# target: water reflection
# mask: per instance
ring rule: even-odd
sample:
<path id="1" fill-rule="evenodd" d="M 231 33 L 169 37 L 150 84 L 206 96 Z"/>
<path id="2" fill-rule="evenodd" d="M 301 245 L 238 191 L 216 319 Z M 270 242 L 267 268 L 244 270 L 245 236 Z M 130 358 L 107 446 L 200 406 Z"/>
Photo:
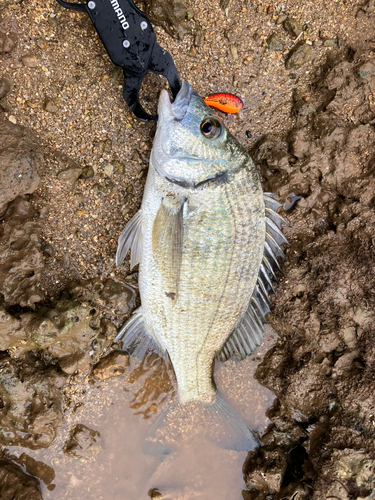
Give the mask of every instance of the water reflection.
<path id="1" fill-rule="evenodd" d="M 141 362 L 133 359 L 127 375 L 99 383 L 84 379 L 73 381 L 66 397 L 70 401 L 57 438 L 47 450 L 31 450 L 15 447 L 9 448 L 9 452 L 31 474 L 38 476 L 42 482 L 44 500 L 70 500 L 74 498 L 85 498 L 89 500 L 136 500 L 148 498 L 148 491 L 153 498 L 177 500 L 190 499 L 241 500 L 244 486 L 242 468 L 247 453 L 221 449 L 209 441 L 204 441 L 198 436 L 183 440 L 177 452 L 163 458 L 149 456 L 142 454 L 142 444 L 147 433 L 160 412 L 173 399 L 173 388 L 164 361 L 152 354 Z M 276 341 L 276 334 L 268 327 L 264 342 L 255 355 L 240 362 L 232 361 L 217 364 L 215 368 L 215 381 L 222 394 L 253 430 L 262 433 L 269 423 L 264 413 L 272 404 L 275 395 L 254 380 L 253 375 L 263 355 Z M 70 428 L 79 423 L 101 433 L 102 449 L 98 455 L 85 458 L 72 458 L 64 454 L 63 447 L 68 438 Z"/>

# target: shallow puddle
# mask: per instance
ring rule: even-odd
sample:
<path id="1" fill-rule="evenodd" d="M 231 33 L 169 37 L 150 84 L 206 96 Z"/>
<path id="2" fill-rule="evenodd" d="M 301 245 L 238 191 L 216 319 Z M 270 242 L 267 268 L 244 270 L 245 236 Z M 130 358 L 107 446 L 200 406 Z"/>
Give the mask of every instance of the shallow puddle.
<path id="1" fill-rule="evenodd" d="M 188 499 L 242 500 L 241 492 L 245 487 L 241 470 L 247 453 L 222 449 L 210 442 L 199 438 L 185 439 L 176 452 L 162 458 L 143 454 L 142 445 L 147 433 L 159 414 L 175 396 L 163 362 L 153 354 L 142 361 L 132 360 L 129 374 L 100 383 L 90 383 L 81 379 L 71 385 L 68 396 L 71 401 L 56 439 L 48 449 L 35 451 L 18 447 L 8 447 L 10 454 L 21 459 L 30 473 L 37 474 L 41 480 L 44 500 L 64 500 L 82 498 L 89 500 L 136 500 L 148 498 L 148 492 L 154 490 L 154 498 L 177 500 Z M 264 342 L 254 355 L 240 362 L 230 360 L 225 363 L 217 363 L 215 369 L 215 382 L 226 400 L 236 410 L 252 429 L 262 434 L 269 422 L 265 413 L 275 399 L 273 393 L 259 384 L 252 376 L 263 356 L 276 340 L 276 333 L 267 327 Z M 63 445 L 68 440 L 70 428 L 78 423 L 100 432 L 102 448 L 98 455 L 87 458 L 73 458 L 64 454 Z M 39 462 L 28 459 L 22 453 Z M 155 496 L 156 491 L 164 496 Z"/>

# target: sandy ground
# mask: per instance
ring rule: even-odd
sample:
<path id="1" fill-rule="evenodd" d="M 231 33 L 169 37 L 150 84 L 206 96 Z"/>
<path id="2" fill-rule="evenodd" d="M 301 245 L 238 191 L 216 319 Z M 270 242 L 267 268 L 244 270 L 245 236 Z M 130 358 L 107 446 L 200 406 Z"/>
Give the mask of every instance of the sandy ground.
<path id="1" fill-rule="evenodd" d="M 283 213 L 293 226 L 286 232 L 291 243 L 269 320 L 281 338 L 261 362 L 255 377 L 272 392 L 263 398 L 260 391 L 256 415 L 277 397 L 264 420 L 269 426 L 258 427 L 264 450 L 247 458 L 244 467 L 245 486 L 239 459 L 222 455 L 222 463 L 238 467 L 233 476 L 226 476 L 237 496 L 252 500 L 317 498 L 374 498 L 374 430 L 373 375 L 374 245 L 374 91 L 374 2 L 343 1 L 223 2 L 190 0 L 185 34 L 176 39 L 155 25 L 158 43 L 170 52 L 182 79 L 189 81 L 201 96 L 226 90 L 240 96 L 245 106 L 237 116 L 224 116 L 225 124 L 256 160 L 265 190 L 276 192 L 283 205 L 291 192 L 302 197 L 290 212 Z M 111 62 L 86 15 L 65 10 L 52 0 L 27 2 L 2 0 L 0 7 L 0 38 L 13 40 L 12 50 L 0 52 L 0 78 L 10 81 L 10 90 L 0 102 L 2 116 L 7 120 L 33 129 L 44 156 L 38 189 L 27 200 L 40 212 L 40 237 L 44 258 L 36 287 L 44 304 L 54 300 L 71 279 L 107 278 L 136 287 L 136 277 L 127 264 L 117 271 L 114 260 L 118 237 L 125 224 L 140 206 L 155 126 L 135 120 L 122 99 L 122 74 Z M 81 488 L 77 462 L 69 469 L 61 449 L 70 424 L 76 421 L 75 411 L 84 405 L 82 421 L 95 428 L 87 413 L 97 405 L 104 434 L 111 419 L 109 408 L 123 388 L 119 378 L 100 395 L 89 376 L 70 380 L 62 403 L 66 416 L 53 449 L 33 452 L 36 459 L 53 464 L 51 454 L 60 454 L 61 482 L 56 491 L 45 481 L 44 497 L 59 500 L 67 483 L 71 491 Z M 165 498 L 190 498 L 202 485 L 192 471 L 193 483 L 169 491 L 168 474 L 174 475 L 173 465 L 152 476 L 150 497 L 159 498 L 152 487 L 164 486 Z M 229 373 L 243 389 L 243 398 L 235 396 L 238 409 L 248 413 L 247 422 L 254 422 L 244 370 L 252 380 L 252 368 L 222 372 L 221 383 L 225 386 Z M 141 94 L 147 108 L 155 112 L 159 90 L 166 82 L 158 76 L 146 77 Z M 84 469 L 91 463 L 105 476 L 105 466 L 98 457 L 81 458 Z M 3 303 L 9 315 L 26 314 L 31 309 Z M 123 410 L 131 421 L 128 398 L 116 408 L 116 419 Z M 104 443 L 118 446 L 113 434 L 105 434 Z M 146 378 L 137 395 L 154 385 Z M 106 459 L 116 462 L 118 450 L 112 455 L 107 446 Z M 154 463 L 147 462 L 143 473 L 150 475 Z M 220 467 L 211 476 L 219 485 Z M 125 477 L 123 487 L 133 488 L 132 481 Z M 194 453 L 188 449 L 184 460 L 191 461 Z M 15 457 L 25 450 L 11 448 Z M 142 485 L 142 473 L 137 475 L 137 485 Z M 216 454 L 208 449 L 207 462 Z"/>

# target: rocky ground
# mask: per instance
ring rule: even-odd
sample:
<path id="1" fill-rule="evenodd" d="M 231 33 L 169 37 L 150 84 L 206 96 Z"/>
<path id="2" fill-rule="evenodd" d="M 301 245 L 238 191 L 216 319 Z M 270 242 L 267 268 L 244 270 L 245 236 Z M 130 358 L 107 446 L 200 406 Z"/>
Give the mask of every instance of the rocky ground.
<path id="1" fill-rule="evenodd" d="M 372 499 L 375 494 L 374 312 L 375 300 L 375 181 L 375 1 L 271 2 L 230 0 L 195 2 L 146 0 L 141 6 L 155 25 L 159 43 L 171 52 L 179 71 L 201 95 L 224 90 L 238 94 L 246 104 L 240 115 L 223 118 L 230 129 L 249 151 L 259 169 L 265 191 L 276 192 L 283 206 L 280 212 L 289 220 L 287 257 L 268 319 L 280 337 L 257 370 L 256 378 L 278 396 L 268 414 L 271 423 L 262 437 L 263 449 L 250 454 L 244 466 L 244 499 Z M 84 394 L 74 394 L 72 374 L 82 373 L 100 380 L 125 373 L 129 363 L 127 356 L 116 352 L 113 341 L 117 328 L 135 307 L 137 275 L 130 272 L 128 262 L 120 271 L 113 266 L 118 234 L 140 204 L 155 126 L 136 121 L 121 99 L 121 74 L 108 58 L 88 19 L 82 14 L 61 9 L 53 0 L 4 0 L 0 5 L 0 441 L 4 448 L 0 468 L 1 499 L 42 499 L 38 476 L 49 486 L 54 471 L 25 455 L 16 460 L 6 452 L 6 445 L 35 449 L 48 447 L 57 434 L 66 406 L 84 404 Z M 100 435 L 82 424 L 73 428 L 63 450 L 67 455 L 84 458 L 99 453 Z M 141 93 L 144 104 L 153 110 L 162 81 L 159 77 L 147 77 Z"/>

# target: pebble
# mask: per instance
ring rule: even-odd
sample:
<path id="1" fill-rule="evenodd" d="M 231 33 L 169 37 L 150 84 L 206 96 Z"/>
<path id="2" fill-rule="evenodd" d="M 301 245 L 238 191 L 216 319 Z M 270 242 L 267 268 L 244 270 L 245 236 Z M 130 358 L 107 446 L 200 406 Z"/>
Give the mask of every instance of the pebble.
<path id="1" fill-rule="evenodd" d="M 129 354 L 122 352 L 114 351 L 107 356 L 101 359 L 94 367 L 92 372 L 94 377 L 98 380 L 102 381 L 112 377 L 119 376 L 123 375 L 126 371 L 129 366 Z"/>
<path id="2" fill-rule="evenodd" d="M 93 430 L 82 424 L 77 424 L 70 430 L 69 440 L 64 445 L 63 450 L 66 455 L 78 458 L 86 458 L 97 455 L 101 450 L 101 443 L 100 432 Z"/>
<path id="3" fill-rule="evenodd" d="M 48 19 L 48 24 L 52 27 L 56 27 L 58 26 L 58 22 L 56 16 L 53 16 L 51 13 L 51 15 Z"/>
<path id="4" fill-rule="evenodd" d="M 230 49 L 231 55 L 233 60 L 237 60 L 238 59 L 238 55 L 237 48 L 235 45 L 230 45 Z"/>
<path id="5" fill-rule="evenodd" d="M 323 45 L 327 47 L 331 47 L 336 45 L 338 44 L 338 40 L 336 39 L 328 39 L 323 42 Z"/>
<path id="6" fill-rule="evenodd" d="M 253 136 L 251 132 L 250 131 L 246 131 L 246 135 L 248 139 L 251 139 Z"/>
<path id="7" fill-rule="evenodd" d="M 267 39 L 267 45 L 269 50 L 272 51 L 283 51 L 284 49 L 284 45 L 282 41 L 276 33 L 272 33 Z"/>
<path id="8" fill-rule="evenodd" d="M 0 100 L 4 98 L 9 92 L 11 87 L 11 84 L 9 80 L 3 77 L 1 78 L 0 79 Z"/>
<path id="9" fill-rule="evenodd" d="M 283 22 L 283 26 L 284 28 L 291 37 L 297 37 L 300 33 L 302 31 L 302 27 L 301 26 L 297 21 L 293 19 L 288 17 Z"/>
<path id="10" fill-rule="evenodd" d="M 364 10 L 363 9 L 359 9 L 356 13 L 355 17 L 356 19 L 360 19 L 364 17 L 366 14 Z"/>
<path id="11" fill-rule="evenodd" d="M 23 65 L 30 68 L 35 68 L 39 66 L 39 59 L 34 55 L 25 55 L 21 57 L 21 58 Z"/>
<path id="12" fill-rule="evenodd" d="M 17 124 L 17 121 L 15 117 L 16 116 L 10 115 L 8 118 L 9 121 L 14 124 Z"/>
<path id="13" fill-rule="evenodd" d="M 218 59 L 219 64 L 223 64 L 225 60 L 226 59 L 222 56 L 221 55 Z"/>
<path id="14" fill-rule="evenodd" d="M 124 163 L 117 160 L 114 160 L 111 162 L 114 167 L 116 172 L 121 175 L 124 175 L 126 171 L 125 165 Z"/>
<path id="15" fill-rule="evenodd" d="M 279 25 L 283 23 L 287 18 L 288 17 L 284 14 L 282 14 L 277 17 L 276 24 Z"/>
<path id="16" fill-rule="evenodd" d="M 104 170 L 104 174 L 109 177 L 111 177 L 113 175 L 114 167 L 111 163 L 109 163 L 105 165 Z"/>
<path id="17" fill-rule="evenodd" d="M 46 111 L 50 113 L 57 113 L 59 109 L 54 100 L 46 100 L 44 108 L 45 110 Z"/>
<path id="18" fill-rule="evenodd" d="M 94 172 L 95 174 L 93 167 L 89 165 L 88 165 L 84 167 L 83 168 L 79 177 L 79 178 L 83 180 L 90 179 L 93 177 L 94 177 Z"/>
<path id="19" fill-rule="evenodd" d="M 297 69 L 304 65 L 304 64 L 312 59 L 313 55 L 313 51 L 312 47 L 304 42 L 296 45 L 289 53 L 286 60 L 285 65 L 286 69 Z"/>
<path id="20" fill-rule="evenodd" d="M 0 32 L 0 54 L 5 54 L 9 53 L 16 47 L 17 43 L 17 38 L 15 34 L 11 33 L 7 34 Z"/>

